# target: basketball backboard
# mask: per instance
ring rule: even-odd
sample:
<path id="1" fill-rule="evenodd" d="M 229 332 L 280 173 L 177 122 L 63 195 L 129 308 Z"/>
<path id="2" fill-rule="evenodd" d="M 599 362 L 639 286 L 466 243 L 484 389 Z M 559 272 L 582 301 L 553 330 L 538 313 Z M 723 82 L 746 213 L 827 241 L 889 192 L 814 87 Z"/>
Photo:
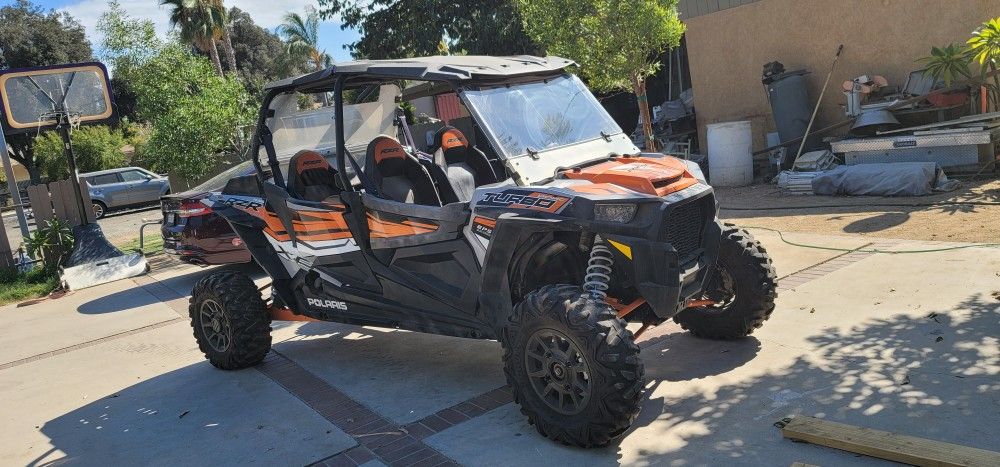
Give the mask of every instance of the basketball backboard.
<path id="1" fill-rule="evenodd" d="M 0 98 L 4 119 L 5 133 L 20 133 L 51 129 L 58 125 L 61 111 L 65 113 L 71 124 L 101 123 L 113 120 L 115 113 L 106 70 L 102 63 L 92 62 L 32 68 L 6 70 L 0 71 Z"/>

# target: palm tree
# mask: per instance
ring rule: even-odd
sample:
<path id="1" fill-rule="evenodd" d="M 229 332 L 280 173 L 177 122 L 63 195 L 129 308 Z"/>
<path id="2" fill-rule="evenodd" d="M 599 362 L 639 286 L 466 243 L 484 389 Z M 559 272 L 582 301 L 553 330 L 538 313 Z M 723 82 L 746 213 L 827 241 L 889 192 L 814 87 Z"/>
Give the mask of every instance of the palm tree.
<path id="1" fill-rule="evenodd" d="M 284 18 L 284 22 L 278 27 L 278 31 L 285 41 L 290 54 L 304 54 L 317 72 L 330 65 L 331 59 L 329 55 L 318 49 L 318 39 L 319 17 L 315 9 L 309 7 L 304 18 L 296 13 L 287 13 Z"/>
<path id="2" fill-rule="evenodd" d="M 168 6 L 170 10 L 169 20 L 172 27 L 179 27 L 181 39 L 192 44 L 197 48 L 209 54 L 216 72 L 222 77 L 223 72 L 216 42 L 221 33 L 224 23 L 225 11 L 220 2 L 216 5 L 210 0 L 161 0 L 160 5 Z"/>
<path id="3" fill-rule="evenodd" d="M 230 20 L 228 12 L 224 4 L 223 0 L 209 0 L 213 5 L 216 8 L 222 13 L 220 26 L 223 48 L 226 54 L 227 64 L 231 72 L 237 73 L 235 56 L 230 31 Z"/>

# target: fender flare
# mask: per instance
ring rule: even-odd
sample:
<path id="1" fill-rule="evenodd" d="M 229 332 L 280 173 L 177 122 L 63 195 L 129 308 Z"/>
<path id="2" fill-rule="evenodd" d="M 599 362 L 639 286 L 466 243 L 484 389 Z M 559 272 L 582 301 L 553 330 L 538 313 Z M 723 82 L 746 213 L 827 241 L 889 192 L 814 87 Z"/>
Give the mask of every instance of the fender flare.
<path id="1" fill-rule="evenodd" d="M 562 231 L 572 231 L 579 232 L 583 230 L 582 226 L 569 219 L 550 219 L 523 217 L 509 213 L 499 216 L 484 259 L 479 298 L 479 306 L 483 315 L 495 329 L 501 329 L 513 309 L 509 276 L 510 267 L 517 259 L 541 248 L 544 244 L 540 243 L 525 247 L 525 242 L 534 234 Z"/>

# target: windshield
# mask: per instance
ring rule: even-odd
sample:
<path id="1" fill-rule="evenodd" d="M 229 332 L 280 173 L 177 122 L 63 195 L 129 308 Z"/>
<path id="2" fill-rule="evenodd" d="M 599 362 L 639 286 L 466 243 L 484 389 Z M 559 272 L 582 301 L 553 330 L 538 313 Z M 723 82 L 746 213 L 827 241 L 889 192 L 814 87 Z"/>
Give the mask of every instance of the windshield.
<path id="1" fill-rule="evenodd" d="M 600 138 L 604 135 L 613 135 L 623 132 L 581 81 L 575 75 L 565 75 L 546 81 L 477 90 L 468 90 L 463 94 L 504 156 L 511 158 L 525 154 Z"/>
<path id="2" fill-rule="evenodd" d="M 313 150 L 331 158 L 336 153 L 335 110 L 332 97 L 328 93 L 310 94 L 291 92 L 274 97 L 270 105 L 275 114 L 266 121 L 273 135 L 273 143 L 278 160 L 286 160 L 300 150 Z M 386 85 L 344 90 L 344 125 L 346 149 L 357 158 L 363 158 L 368 143 L 380 134 L 394 134 L 395 130 L 392 121 L 395 115 L 396 99 L 401 93 L 395 83 Z M 265 149 L 261 148 L 260 158 L 266 161 Z"/>

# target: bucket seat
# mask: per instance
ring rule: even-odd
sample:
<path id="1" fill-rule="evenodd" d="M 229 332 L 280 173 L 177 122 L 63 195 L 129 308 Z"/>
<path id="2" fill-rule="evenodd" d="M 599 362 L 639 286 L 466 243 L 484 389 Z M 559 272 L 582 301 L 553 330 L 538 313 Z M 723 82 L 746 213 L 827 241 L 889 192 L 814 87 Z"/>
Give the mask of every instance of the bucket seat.
<path id="1" fill-rule="evenodd" d="M 290 195 L 294 198 L 317 202 L 322 201 L 331 196 L 338 195 L 341 191 L 337 184 L 337 172 L 321 154 L 315 151 L 303 150 L 295 154 L 289 161 L 289 174 L 287 186 Z"/>
<path id="2" fill-rule="evenodd" d="M 441 206 L 441 201 L 430 175 L 415 157 L 408 153 L 404 147 L 394 138 L 384 135 L 380 135 L 371 141 L 367 149 L 365 170 L 372 178 L 380 194 L 394 201 L 426 205 Z"/>
<path id="3" fill-rule="evenodd" d="M 469 145 L 468 141 L 462 132 L 452 126 L 444 126 L 435 133 L 435 140 L 434 163 L 444 170 L 453 189 L 460 201 L 470 201 L 476 187 L 497 182 L 497 177 L 487 157 L 479 149 Z"/>

